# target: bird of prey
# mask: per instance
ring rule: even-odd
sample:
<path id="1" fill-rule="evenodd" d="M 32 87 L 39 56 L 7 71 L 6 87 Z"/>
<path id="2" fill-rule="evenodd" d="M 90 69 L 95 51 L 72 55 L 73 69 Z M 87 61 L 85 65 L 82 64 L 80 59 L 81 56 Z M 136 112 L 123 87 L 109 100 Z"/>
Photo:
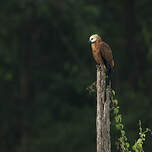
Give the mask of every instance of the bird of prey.
<path id="1" fill-rule="evenodd" d="M 92 52 L 94 59 L 97 63 L 98 64 L 102 65 L 106 73 L 108 71 L 109 73 L 114 66 L 114 62 L 111 49 L 109 45 L 103 41 L 102 41 L 101 37 L 97 34 L 93 34 L 95 35 L 90 36 L 89 40 L 91 43 Z"/>

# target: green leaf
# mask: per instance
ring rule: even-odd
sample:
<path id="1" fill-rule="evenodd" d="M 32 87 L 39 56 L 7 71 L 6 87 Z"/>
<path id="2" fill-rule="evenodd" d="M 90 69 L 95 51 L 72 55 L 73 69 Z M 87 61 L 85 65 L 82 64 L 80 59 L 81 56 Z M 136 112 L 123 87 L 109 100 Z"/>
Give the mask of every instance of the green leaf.
<path id="1" fill-rule="evenodd" d="M 121 135 L 124 136 L 125 135 L 125 131 L 123 130 L 121 130 Z"/>
<path id="2" fill-rule="evenodd" d="M 123 129 L 124 125 L 123 127 L 123 124 L 118 124 L 117 123 L 116 128 L 119 130 Z"/>
<path id="3" fill-rule="evenodd" d="M 143 143 L 141 138 L 140 137 L 137 141 L 138 144 Z"/>
<path id="4" fill-rule="evenodd" d="M 120 114 L 116 116 L 115 119 L 116 123 L 118 123 L 122 121 L 122 116 Z"/>
<path id="5" fill-rule="evenodd" d="M 127 141 L 126 146 L 128 149 L 130 146 L 130 145 Z"/>
<path id="6" fill-rule="evenodd" d="M 132 148 L 134 151 L 136 150 L 136 146 L 135 144 Z"/>
<path id="7" fill-rule="evenodd" d="M 114 114 L 118 114 L 119 112 L 119 107 L 116 107 L 114 110 Z"/>
<path id="8" fill-rule="evenodd" d="M 123 142 L 123 138 L 121 136 L 119 139 L 120 142 Z"/>
<path id="9" fill-rule="evenodd" d="M 116 94 L 114 90 L 112 90 L 112 93 L 115 97 Z"/>
<path id="10" fill-rule="evenodd" d="M 118 105 L 118 100 L 116 99 L 114 99 L 113 102 L 115 105 Z"/>

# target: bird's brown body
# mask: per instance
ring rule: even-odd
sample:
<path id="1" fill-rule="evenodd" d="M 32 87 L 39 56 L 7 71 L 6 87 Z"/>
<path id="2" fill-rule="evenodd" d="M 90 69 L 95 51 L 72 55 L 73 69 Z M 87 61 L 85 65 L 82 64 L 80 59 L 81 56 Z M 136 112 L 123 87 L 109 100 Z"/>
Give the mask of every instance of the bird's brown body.
<path id="1" fill-rule="evenodd" d="M 107 68 L 105 64 L 105 61 L 108 65 L 109 63 L 110 68 L 113 68 L 114 66 L 114 62 L 111 49 L 108 44 L 102 41 L 100 37 L 100 35 L 99 37 L 97 34 L 93 35 L 90 37 L 90 42 L 92 37 L 91 47 L 92 49 L 92 53 L 94 58 L 97 63 L 102 65 L 104 68 L 106 72 Z M 93 39 L 94 37 L 94 41 Z"/>

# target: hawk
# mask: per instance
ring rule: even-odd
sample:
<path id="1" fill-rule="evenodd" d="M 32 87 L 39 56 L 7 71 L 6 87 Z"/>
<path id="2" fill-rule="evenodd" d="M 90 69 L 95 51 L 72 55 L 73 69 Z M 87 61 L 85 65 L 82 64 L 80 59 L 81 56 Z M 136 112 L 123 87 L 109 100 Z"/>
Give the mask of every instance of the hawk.
<path id="1" fill-rule="evenodd" d="M 91 43 L 92 52 L 94 59 L 97 63 L 97 64 L 101 64 L 103 67 L 105 71 L 105 73 L 108 69 L 109 73 L 114 66 L 114 62 L 111 49 L 109 45 L 103 41 L 102 41 L 101 37 L 97 34 L 93 34 L 95 35 L 90 36 L 89 40 Z"/>

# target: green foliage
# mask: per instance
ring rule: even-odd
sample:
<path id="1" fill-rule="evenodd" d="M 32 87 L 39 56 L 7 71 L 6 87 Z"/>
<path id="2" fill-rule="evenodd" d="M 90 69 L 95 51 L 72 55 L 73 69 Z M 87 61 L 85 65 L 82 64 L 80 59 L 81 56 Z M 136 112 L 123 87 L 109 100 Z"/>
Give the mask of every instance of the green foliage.
<path id="1" fill-rule="evenodd" d="M 118 100 L 114 99 L 113 98 L 112 96 L 112 98 L 113 110 L 115 122 L 116 129 L 120 131 L 121 135 L 121 137 L 119 139 L 120 145 L 122 152 L 130 152 L 129 147 L 130 147 L 130 143 L 129 145 L 128 140 L 126 136 L 125 129 L 124 131 L 124 126 L 122 122 L 122 116 L 119 111 Z M 114 95 L 115 97 L 115 92 L 113 90 L 113 97 Z"/>
<path id="2" fill-rule="evenodd" d="M 115 124 L 116 129 L 119 130 L 121 135 L 119 139 L 120 144 L 120 148 L 122 152 L 131 152 L 130 143 L 128 141 L 124 127 L 124 125 L 122 121 L 122 116 L 119 111 L 118 100 L 114 99 L 115 95 L 116 94 L 114 90 L 112 90 L 112 98 L 113 112 L 114 116 Z M 152 132 L 148 127 L 144 132 L 141 126 L 141 121 L 139 121 L 139 137 L 135 143 L 132 147 L 132 150 L 136 152 L 144 152 L 143 147 L 144 142 L 146 138 L 146 133 L 150 132 L 152 135 Z"/>
<path id="3" fill-rule="evenodd" d="M 145 131 L 144 132 L 141 125 L 141 121 L 139 121 L 139 137 L 135 143 L 132 148 L 135 152 L 144 152 L 143 147 L 144 142 L 146 139 L 146 135 L 149 131 L 150 132 L 152 136 L 152 131 L 148 128 L 147 127 Z"/>

